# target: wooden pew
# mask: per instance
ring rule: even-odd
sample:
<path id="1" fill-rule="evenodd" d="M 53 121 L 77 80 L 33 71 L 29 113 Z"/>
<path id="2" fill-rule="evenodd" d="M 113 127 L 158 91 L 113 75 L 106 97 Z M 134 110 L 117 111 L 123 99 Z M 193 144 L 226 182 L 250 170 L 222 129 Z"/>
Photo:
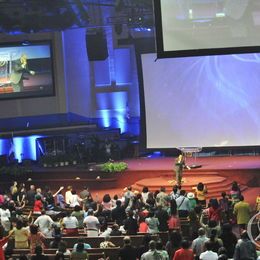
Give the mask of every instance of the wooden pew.
<path id="1" fill-rule="evenodd" d="M 87 251 L 89 255 L 89 259 L 92 260 L 96 260 L 102 257 L 104 258 L 109 257 L 110 260 L 118 260 L 119 256 L 119 252 L 120 248 L 118 247 L 116 248 L 104 248 L 106 249 L 99 248 L 95 248 L 87 249 Z M 30 255 L 30 253 L 29 249 L 14 249 L 13 256 L 18 258 L 21 254 L 26 255 Z M 49 256 L 49 259 L 54 259 L 56 254 L 57 249 L 45 249 L 44 252 L 45 255 Z M 70 251 L 72 251 L 72 248 L 70 248 Z"/>
<path id="2" fill-rule="evenodd" d="M 100 244 L 100 243 L 104 241 L 104 237 L 89 237 L 85 236 L 81 238 L 83 238 L 85 243 L 89 243 L 92 248 L 98 248 Z M 144 235 L 143 234 L 140 234 L 136 235 L 132 235 L 130 236 L 132 243 L 132 245 L 137 247 L 141 245 L 143 240 Z M 77 243 L 79 237 L 62 237 L 62 241 L 63 239 L 67 244 L 67 248 L 72 248 L 75 243 Z M 157 240 L 159 237 L 162 241 L 165 245 L 168 239 L 168 232 L 160 232 L 160 233 L 152 235 L 152 239 Z M 111 236 L 110 238 L 111 242 L 115 244 L 117 246 L 123 246 L 123 240 L 124 236 Z M 53 239 L 54 238 L 47 238 L 47 244 L 48 246 Z"/>

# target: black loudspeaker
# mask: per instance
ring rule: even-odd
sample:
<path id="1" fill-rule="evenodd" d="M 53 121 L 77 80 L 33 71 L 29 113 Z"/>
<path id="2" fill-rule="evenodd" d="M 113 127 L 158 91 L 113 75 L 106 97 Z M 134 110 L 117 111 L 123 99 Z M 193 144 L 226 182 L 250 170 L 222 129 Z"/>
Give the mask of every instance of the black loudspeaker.
<path id="1" fill-rule="evenodd" d="M 94 61 L 103 60 L 107 59 L 108 55 L 107 43 L 106 36 L 103 31 L 104 30 L 100 30 L 89 33 L 87 33 L 86 38 L 86 42 L 88 58 L 90 61 Z"/>

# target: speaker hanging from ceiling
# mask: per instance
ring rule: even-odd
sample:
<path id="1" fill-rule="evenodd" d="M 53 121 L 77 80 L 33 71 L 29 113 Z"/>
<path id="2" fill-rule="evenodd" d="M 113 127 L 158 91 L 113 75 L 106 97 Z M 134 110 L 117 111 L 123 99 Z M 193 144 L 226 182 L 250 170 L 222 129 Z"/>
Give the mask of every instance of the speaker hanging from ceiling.
<path id="1" fill-rule="evenodd" d="M 90 61 L 94 61 L 103 60 L 107 59 L 108 55 L 107 42 L 106 35 L 103 30 L 104 29 L 97 29 L 99 30 L 95 30 L 87 31 L 86 38 L 86 42 L 88 58 Z"/>

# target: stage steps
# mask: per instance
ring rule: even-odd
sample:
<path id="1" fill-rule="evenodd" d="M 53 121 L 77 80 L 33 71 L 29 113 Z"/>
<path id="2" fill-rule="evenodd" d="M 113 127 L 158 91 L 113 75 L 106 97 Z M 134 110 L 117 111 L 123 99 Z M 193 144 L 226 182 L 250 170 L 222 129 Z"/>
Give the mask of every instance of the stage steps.
<path id="1" fill-rule="evenodd" d="M 221 193 L 225 191 L 228 195 L 229 194 L 231 187 L 233 181 L 222 176 L 217 172 L 196 172 L 188 171 L 184 173 L 183 180 L 182 189 L 186 190 L 186 192 L 192 192 L 194 187 L 196 187 L 199 182 L 203 182 L 206 185 L 208 190 L 207 199 L 214 198 L 221 198 Z M 142 191 L 143 187 L 148 186 L 150 191 L 160 190 L 160 187 L 165 187 L 168 193 L 172 191 L 172 188 L 175 183 L 170 183 L 174 174 L 168 175 L 163 174 L 162 176 L 154 178 L 148 178 L 142 179 L 136 182 L 132 186 L 134 190 Z M 243 192 L 247 187 L 243 185 L 240 187 Z"/>

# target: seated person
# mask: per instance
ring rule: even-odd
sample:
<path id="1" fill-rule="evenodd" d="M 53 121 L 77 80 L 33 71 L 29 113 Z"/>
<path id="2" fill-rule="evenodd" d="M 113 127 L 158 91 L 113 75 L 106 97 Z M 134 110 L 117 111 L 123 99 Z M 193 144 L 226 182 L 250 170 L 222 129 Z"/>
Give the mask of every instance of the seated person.
<path id="1" fill-rule="evenodd" d="M 82 243 L 78 243 L 76 247 L 76 251 L 73 251 L 71 254 L 71 258 L 69 259 L 74 260 L 81 260 L 81 259 L 83 260 L 88 259 L 88 255 L 86 251 L 84 249 L 84 244 Z"/>
<path id="2" fill-rule="evenodd" d="M 76 251 L 77 245 L 81 243 L 82 244 L 84 245 L 84 250 L 86 250 L 92 247 L 87 243 L 84 243 L 84 238 L 82 237 L 83 238 L 79 238 L 76 244 L 74 244 L 73 249 L 73 251 Z"/>
<path id="3" fill-rule="evenodd" d="M 117 224 L 113 224 L 111 234 L 110 232 L 110 236 L 121 236 L 122 234 L 122 233 L 119 229 L 119 225 Z"/>
<path id="4" fill-rule="evenodd" d="M 105 241 L 104 241 L 100 243 L 100 248 L 113 248 L 117 246 L 110 241 L 110 236 L 109 235 L 105 237 Z"/>

